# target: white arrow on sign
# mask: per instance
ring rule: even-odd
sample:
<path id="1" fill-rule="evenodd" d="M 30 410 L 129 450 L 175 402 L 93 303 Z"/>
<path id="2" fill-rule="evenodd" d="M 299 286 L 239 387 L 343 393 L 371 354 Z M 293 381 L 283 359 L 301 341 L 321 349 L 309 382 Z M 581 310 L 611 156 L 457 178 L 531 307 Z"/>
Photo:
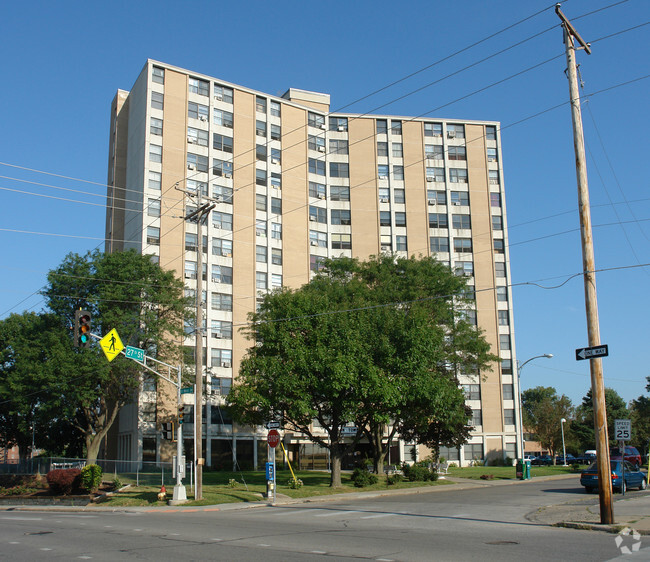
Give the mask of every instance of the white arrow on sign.
<path id="1" fill-rule="evenodd" d="M 594 357 L 601 357 L 608 356 L 608 347 L 609 346 L 605 345 L 576 349 L 576 360 L 582 360 Z"/>

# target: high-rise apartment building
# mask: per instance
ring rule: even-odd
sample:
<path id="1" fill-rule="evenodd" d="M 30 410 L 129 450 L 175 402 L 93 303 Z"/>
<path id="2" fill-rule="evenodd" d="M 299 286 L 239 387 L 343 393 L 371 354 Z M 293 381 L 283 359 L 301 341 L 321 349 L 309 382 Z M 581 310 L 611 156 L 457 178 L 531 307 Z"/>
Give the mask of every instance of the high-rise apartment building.
<path id="1" fill-rule="evenodd" d="M 204 452 L 207 465 L 231 468 L 233 453 L 241 466 L 259 465 L 266 453 L 266 430 L 237 427 L 222 406 L 249 343 L 240 332 L 262 293 L 283 286 L 296 288 L 307 282 L 323 258 L 344 255 L 363 259 L 383 251 L 404 255 L 434 255 L 474 286 L 475 308 L 467 314 L 481 329 L 502 363 L 479 375 L 458 376 L 474 414 L 472 440 L 460 450 L 441 450 L 446 459 L 465 464 L 473 459 L 514 457 L 518 454 L 519 390 L 515 369 L 514 337 L 499 123 L 396 116 L 330 113 L 329 95 L 293 89 L 277 97 L 149 59 L 130 92 L 118 91 L 112 105 L 106 234 L 108 252 L 129 248 L 153 255 L 163 268 L 175 270 L 184 280 L 189 294 L 196 294 L 197 276 L 202 276 L 204 312 L 203 339 L 206 386 L 204 414 Z M 163 383 L 146 377 L 134 403 L 121 411 L 113 453 L 121 459 L 161 460 L 167 450 L 160 431 L 160 404 L 169 394 Z M 296 436 L 286 436 L 287 444 L 305 467 L 321 452 Z M 197 194 L 213 206 L 204 225 L 185 219 L 196 206 Z M 193 349 L 195 330 L 189 325 L 184 344 Z M 202 251 L 202 271 L 197 271 L 198 251 Z M 186 438 L 191 441 L 191 424 L 185 424 Z"/>

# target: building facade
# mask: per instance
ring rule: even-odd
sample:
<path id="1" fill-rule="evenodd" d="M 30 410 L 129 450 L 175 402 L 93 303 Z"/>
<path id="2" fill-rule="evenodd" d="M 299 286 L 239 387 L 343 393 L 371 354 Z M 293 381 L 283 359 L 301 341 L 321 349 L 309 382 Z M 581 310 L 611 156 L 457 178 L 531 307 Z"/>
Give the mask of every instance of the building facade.
<path id="1" fill-rule="evenodd" d="M 329 95 L 293 89 L 277 97 L 149 59 L 130 92 L 118 91 L 112 103 L 106 232 L 106 251 L 136 248 L 183 278 L 189 293 L 196 296 L 197 276 L 201 276 L 205 320 L 202 331 L 205 369 L 204 450 L 207 465 L 231 468 L 233 455 L 241 466 L 259 465 L 266 453 L 266 431 L 237 427 L 222 406 L 249 343 L 240 332 L 262 293 L 283 286 L 295 288 L 307 283 L 323 258 L 343 255 L 363 259 L 386 251 L 401 255 L 434 255 L 474 286 L 475 308 L 467 314 L 480 328 L 502 362 L 479 376 L 461 375 L 459 381 L 474 412 L 472 439 L 462 449 L 441 452 L 448 460 L 466 464 L 474 459 L 516 457 L 519 389 L 515 369 L 513 320 L 499 123 L 394 116 L 330 113 Z M 124 460 L 162 460 L 168 450 L 160 431 L 162 404 L 174 395 L 162 382 L 145 378 L 136 401 L 121 412 L 111 453 Z M 185 219 L 196 207 L 198 196 L 213 207 L 204 225 Z M 299 436 L 284 436 L 304 460 L 320 456 L 310 445 L 300 446 Z M 196 330 L 188 324 L 184 345 L 193 348 Z M 187 440 L 192 440 L 192 424 L 184 424 Z M 201 273 L 197 266 L 199 250 L 203 253 Z"/>

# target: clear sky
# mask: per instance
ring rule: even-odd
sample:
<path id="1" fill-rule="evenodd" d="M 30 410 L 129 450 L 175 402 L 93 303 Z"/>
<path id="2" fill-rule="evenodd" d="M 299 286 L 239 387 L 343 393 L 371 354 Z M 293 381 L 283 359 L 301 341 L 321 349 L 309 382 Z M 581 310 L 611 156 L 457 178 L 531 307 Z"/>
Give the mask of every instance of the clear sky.
<path id="1" fill-rule="evenodd" d="M 291 87 L 330 93 L 333 110 L 459 119 L 501 121 L 517 353 L 520 361 L 549 352 L 555 358 L 533 360 L 522 369 L 522 387 L 552 386 L 578 404 L 590 386 L 588 361 L 575 362 L 575 350 L 587 344 L 575 166 L 562 34 L 552 3 L 542 0 L 466 0 L 462 2 L 336 0 L 327 2 L 267 1 L 48 2 L 6 3 L 0 22 L 1 73 L 0 118 L 0 316 L 44 307 L 38 292 L 45 282 L 47 271 L 57 266 L 66 254 L 103 246 L 110 104 L 117 89 L 130 89 L 148 57 L 275 95 Z M 629 400 L 644 393 L 648 367 L 650 259 L 650 194 L 648 177 L 650 61 L 650 2 L 646 0 L 567 0 L 561 8 L 592 47 L 592 55 L 578 54 L 586 101 L 583 106 L 596 261 L 602 343 L 609 344 L 610 356 L 603 360 L 606 384 Z M 371 96 L 364 97 L 420 70 L 417 74 Z"/>

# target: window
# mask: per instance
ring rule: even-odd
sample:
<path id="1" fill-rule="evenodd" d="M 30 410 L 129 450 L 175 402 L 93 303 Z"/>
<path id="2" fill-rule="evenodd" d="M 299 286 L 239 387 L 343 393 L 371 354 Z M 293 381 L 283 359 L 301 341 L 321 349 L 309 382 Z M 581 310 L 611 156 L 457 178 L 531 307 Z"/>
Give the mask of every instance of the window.
<path id="1" fill-rule="evenodd" d="M 332 233 L 331 236 L 332 245 L 332 249 L 351 249 L 351 234 L 337 233 Z"/>
<path id="2" fill-rule="evenodd" d="M 325 138 L 321 136 L 308 135 L 308 148 L 312 150 L 316 150 L 321 152 L 325 152 Z"/>
<path id="3" fill-rule="evenodd" d="M 329 139 L 329 149 L 330 153 L 335 154 L 341 154 L 345 155 L 348 154 L 348 141 L 343 139 Z"/>
<path id="4" fill-rule="evenodd" d="M 226 257 L 231 257 L 233 249 L 233 244 L 232 240 L 229 240 L 217 238 L 213 238 L 212 250 L 212 254 L 214 255 Z"/>
<path id="5" fill-rule="evenodd" d="M 512 360 L 510 359 L 502 359 L 501 362 L 501 371 L 503 375 L 509 374 L 513 374 L 512 364 Z"/>
<path id="6" fill-rule="evenodd" d="M 267 289 L 267 273 L 263 272 L 256 272 L 256 288 L 264 290 Z"/>
<path id="7" fill-rule="evenodd" d="M 233 163 L 231 162 L 219 159 L 213 159 L 213 175 L 221 177 L 231 178 L 233 174 Z"/>
<path id="8" fill-rule="evenodd" d="M 258 169 L 256 169 L 256 185 L 265 186 L 267 186 L 267 174 L 266 170 Z"/>
<path id="9" fill-rule="evenodd" d="M 470 425 L 474 426 L 478 426 L 482 425 L 482 413 L 481 409 L 473 409 L 472 412 L 472 418 L 470 422 Z"/>
<path id="10" fill-rule="evenodd" d="M 313 182 L 309 182 L 309 196 L 314 198 L 325 199 L 326 197 L 326 185 L 321 183 Z"/>
<path id="11" fill-rule="evenodd" d="M 505 409 L 504 412 L 504 424 L 507 425 L 515 425 L 514 409 Z"/>
<path id="12" fill-rule="evenodd" d="M 187 162 L 188 170 L 195 170 L 201 172 L 208 172 L 208 157 L 190 153 L 187 153 Z"/>
<path id="13" fill-rule="evenodd" d="M 502 217 L 499 215 L 492 215 L 491 220 L 492 218 L 492 226 L 493 230 L 502 230 L 503 228 L 502 221 Z"/>
<path id="14" fill-rule="evenodd" d="M 463 310 L 459 312 L 459 319 L 464 321 L 470 325 L 475 326 L 477 325 L 477 314 L 475 310 Z"/>
<path id="15" fill-rule="evenodd" d="M 213 123 L 216 125 L 225 126 L 223 127 L 233 128 L 233 113 L 223 110 L 218 109 L 214 109 L 213 114 Z"/>
<path id="16" fill-rule="evenodd" d="M 151 162 L 162 163 L 162 146 L 158 145 L 150 144 L 149 153 L 149 158 Z"/>
<path id="17" fill-rule="evenodd" d="M 261 194 L 256 194 L 256 210 L 261 211 L 266 211 L 267 209 L 267 198 L 265 195 Z"/>
<path id="18" fill-rule="evenodd" d="M 399 251 L 407 251 L 407 236 L 405 235 L 397 235 L 396 238 L 396 250 Z"/>
<path id="19" fill-rule="evenodd" d="M 282 116 L 281 115 L 281 105 L 279 102 L 271 101 L 270 104 L 270 112 L 271 116 L 278 117 Z"/>
<path id="20" fill-rule="evenodd" d="M 377 119 L 376 122 L 376 130 L 377 134 L 387 134 L 387 120 L 383 119 Z"/>
<path id="21" fill-rule="evenodd" d="M 321 160 L 317 160 L 310 157 L 308 161 L 308 166 L 309 172 L 317 175 L 326 176 L 325 166 L 325 162 Z"/>
<path id="22" fill-rule="evenodd" d="M 188 260 L 185 260 L 184 265 L 184 274 L 185 278 L 190 279 L 197 279 L 197 262 Z"/>
<path id="23" fill-rule="evenodd" d="M 339 210 L 333 209 L 331 212 L 331 224 L 336 225 L 350 225 L 351 221 L 350 210 Z"/>
<path id="24" fill-rule="evenodd" d="M 403 156 L 403 144 L 401 143 L 392 143 L 392 156 L 398 158 L 402 158 Z"/>
<path id="25" fill-rule="evenodd" d="M 442 123 L 424 123 L 424 137 L 442 137 Z"/>
<path id="26" fill-rule="evenodd" d="M 327 248 L 327 233 L 313 230 L 309 230 L 310 245 L 313 246 Z"/>
<path id="27" fill-rule="evenodd" d="M 426 167 L 426 181 L 442 182 L 446 181 L 445 180 L 445 169 L 437 167 Z"/>
<path id="28" fill-rule="evenodd" d="M 281 189 L 281 180 L 282 176 L 281 173 L 277 172 L 271 172 L 271 177 L 270 181 L 271 187 L 277 189 Z"/>
<path id="29" fill-rule="evenodd" d="M 151 459 L 154 463 L 156 459 L 156 437 L 143 437 L 143 458 Z M 148 403 L 143 403 L 140 408 L 142 421 L 145 422 L 156 422 L 156 404 L 152 402 Z"/>
<path id="30" fill-rule="evenodd" d="M 159 67 L 153 66 L 152 69 L 152 81 L 156 83 L 164 84 L 164 69 Z"/>
<path id="31" fill-rule="evenodd" d="M 216 133 L 213 133 L 213 148 L 219 150 L 230 153 L 233 153 L 233 138 Z"/>
<path id="32" fill-rule="evenodd" d="M 204 105 L 192 102 L 188 102 L 188 117 L 190 118 L 199 119 L 203 121 L 207 121 L 209 116 L 209 107 Z"/>
<path id="33" fill-rule="evenodd" d="M 156 109 L 163 110 L 164 102 L 164 97 L 162 93 L 158 92 L 153 92 L 152 90 L 151 97 L 151 107 L 152 109 Z"/>
<path id="34" fill-rule="evenodd" d="M 454 238 L 454 252 L 459 253 L 472 253 L 472 240 L 469 238 Z"/>
<path id="35" fill-rule="evenodd" d="M 387 157 L 388 155 L 388 144 L 389 143 L 380 141 L 381 142 L 377 142 L 377 156 L 383 157 Z"/>
<path id="36" fill-rule="evenodd" d="M 379 164 L 378 167 L 378 175 L 379 179 L 388 179 L 389 171 L 389 166 L 386 164 Z"/>
<path id="37" fill-rule="evenodd" d="M 508 300 L 508 292 L 507 287 L 503 286 L 496 287 L 497 301 L 502 302 L 507 302 Z"/>
<path id="38" fill-rule="evenodd" d="M 216 283 L 228 284 L 232 285 L 233 278 L 232 267 L 220 265 L 212 265 L 212 281 Z"/>
<path id="39" fill-rule="evenodd" d="M 152 245 L 160 245 L 160 228 L 151 226 L 147 226 L 147 244 Z"/>
<path id="40" fill-rule="evenodd" d="M 463 446 L 464 456 L 466 460 L 483 460 L 483 445 L 479 443 L 480 444 L 467 444 Z"/>
<path id="41" fill-rule="evenodd" d="M 478 384 L 463 384 L 462 387 L 464 394 L 466 400 L 481 400 L 480 385 Z"/>
<path id="42" fill-rule="evenodd" d="M 330 162 L 330 176 L 336 178 L 349 178 L 349 163 Z"/>
<path id="43" fill-rule="evenodd" d="M 459 449 L 457 448 L 439 447 L 439 456 L 444 458 L 448 461 L 453 461 L 458 463 L 460 459 L 459 456 Z"/>
<path id="44" fill-rule="evenodd" d="M 450 196 L 451 204 L 458 206 L 469 206 L 469 193 L 467 192 L 451 191 Z"/>
<path id="45" fill-rule="evenodd" d="M 449 241 L 447 237 L 430 237 L 430 251 L 433 253 L 445 252 L 449 252 Z"/>
<path id="46" fill-rule="evenodd" d="M 228 213 L 213 211 L 212 214 L 213 222 L 213 226 L 220 229 L 225 230 L 232 231 L 233 225 L 232 219 L 233 215 Z"/>
<path id="47" fill-rule="evenodd" d="M 266 246 L 262 246 L 258 245 L 256 247 L 256 262 L 261 263 L 267 263 L 268 259 L 268 250 Z"/>
<path id="48" fill-rule="evenodd" d="M 511 339 L 509 334 L 500 334 L 499 337 L 499 348 L 502 350 L 510 350 L 511 348 Z"/>
<path id="49" fill-rule="evenodd" d="M 325 117 L 321 115 L 310 112 L 308 112 L 308 125 L 310 126 L 325 129 Z"/>
<path id="50" fill-rule="evenodd" d="M 233 297 L 229 294 L 211 292 L 211 306 L 212 310 L 232 311 L 233 303 Z"/>
<path id="51" fill-rule="evenodd" d="M 350 190 L 349 186 L 330 186 L 330 199 L 333 201 L 350 201 Z"/>
<path id="52" fill-rule="evenodd" d="M 401 135 L 402 133 L 402 122 L 398 120 L 391 120 L 391 134 L 394 135 Z"/>
<path id="53" fill-rule="evenodd" d="M 449 181 L 453 183 L 467 183 L 467 169 L 463 169 L 449 168 Z"/>
<path id="54" fill-rule="evenodd" d="M 266 138 L 267 134 L 267 127 L 266 122 L 260 120 L 256 120 L 256 135 L 259 136 Z"/>
<path id="55" fill-rule="evenodd" d="M 214 183 L 213 188 L 213 196 L 217 201 L 232 205 L 233 201 L 233 189 L 229 187 L 222 186 Z"/>
<path id="56" fill-rule="evenodd" d="M 501 197 L 500 193 L 496 193 L 492 192 L 490 194 L 490 203 L 492 207 L 500 208 L 501 206 Z"/>
<path id="57" fill-rule="evenodd" d="M 505 262 L 495 262 L 495 273 L 496 277 L 503 278 L 507 277 L 506 276 L 506 266 Z"/>
<path id="58" fill-rule="evenodd" d="M 271 263 L 274 265 L 282 265 L 283 261 L 282 256 L 282 250 L 279 248 L 272 248 L 271 251 Z"/>
<path id="59" fill-rule="evenodd" d="M 429 228 L 448 228 L 448 221 L 447 214 L 443 213 L 429 213 Z"/>
<path id="60" fill-rule="evenodd" d="M 227 378 L 211 377 L 211 390 L 212 394 L 222 396 L 227 396 L 231 390 L 232 382 L 232 378 Z M 227 417 L 225 415 L 222 420 L 221 416 L 217 415 L 217 421 L 210 420 L 212 424 L 227 424 L 232 422 L 226 421 Z M 226 411 L 221 408 L 213 407 L 211 409 L 211 418 L 216 409 L 217 414 L 221 411 Z"/>
<path id="61" fill-rule="evenodd" d="M 464 125 L 460 124 L 447 124 L 447 134 L 448 138 L 465 138 L 465 134 Z"/>
<path id="62" fill-rule="evenodd" d="M 281 199 L 272 197 L 271 200 L 271 212 L 278 215 L 282 214 L 282 201 Z"/>
<path id="63" fill-rule="evenodd" d="M 497 254 L 504 254 L 505 251 L 504 246 L 504 240 L 502 239 L 495 239 L 493 240 L 493 244 L 494 252 Z"/>
<path id="64" fill-rule="evenodd" d="M 487 158 L 488 162 L 497 162 L 498 160 L 497 149 L 495 148 L 487 148 Z"/>
<path id="65" fill-rule="evenodd" d="M 271 158 L 271 163 L 274 164 L 280 164 L 281 162 L 281 150 L 279 149 L 274 148 L 270 148 Z"/>
<path id="66" fill-rule="evenodd" d="M 455 275 L 460 276 L 472 276 L 474 273 L 473 262 L 469 261 L 456 261 L 454 267 L 454 271 Z"/>
<path id="67" fill-rule="evenodd" d="M 262 113 L 266 113 L 267 105 L 267 101 L 264 97 L 256 96 L 256 111 Z"/>
<path id="68" fill-rule="evenodd" d="M 273 140 L 281 140 L 281 126 L 276 124 L 271 124 L 270 126 L 271 138 Z"/>
<path id="69" fill-rule="evenodd" d="M 232 104 L 233 102 L 233 89 L 216 83 L 214 85 L 214 96 L 216 101 L 223 101 Z"/>
<path id="70" fill-rule="evenodd" d="M 443 160 L 444 158 L 444 150 L 442 145 L 437 145 L 425 144 L 425 157 L 430 159 Z"/>
<path id="71" fill-rule="evenodd" d="M 496 127 L 494 126 L 486 126 L 485 131 L 487 141 L 488 140 L 496 140 Z"/>
<path id="72" fill-rule="evenodd" d="M 512 383 L 502 384 L 502 388 L 503 398 L 505 400 L 513 400 L 514 398 L 514 387 Z"/>
<path id="73" fill-rule="evenodd" d="M 333 117 L 329 116 L 329 131 L 348 131 L 348 119 L 345 117 Z"/>
<path id="74" fill-rule="evenodd" d="M 313 206 L 309 205 L 309 221 L 316 222 L 326 224 L 327 222 L 327 218 L 326 209 Z"/>
<path id="75" fill-rule="evenodd" d="M 264 238 L 266 238 L 267 234 L 267 222 L 264 220 L 256 220 L 256 236 Z"/>
<path id="76" fill-rule="evenodd" d="M 196 93 L 205 96 L 209 96 L 209 82 L 195 78 L 190 77 L 188 81 L 189 87 L 189 93 Z"/>
<path id="77" fill-rule="evenodd" d="M 149 171 L 148 176 L 148 188 L 156 190 L 161 190 L 161 172 Z"/>
<path id="78" fill-rule="evenodd" d="M 216 320 L 212 320 L 211 325 L 211 336 L 216 339 L 232 339 L 232 322 L 228 321 Z"/>
<path id="79" fill-rule="evenodd" d="M 310 271 L 316 272 L 322 269 L 325 258 L 323 256 L 311 255 L 310 256 Z"/>
<path id="80" fill-rule="evenodd" d="M 211 367 L 221 367 L 230 368 L 232 365 L 232 351 L 228 349 L 211 348 Z"/>
<path id="81" fill-rule="evenodd" d="M 471 229 L 471 220 L 469 214 L 453 214 L 452 217 L 452 224 L 453 228 L 460 229 Z"/>
<path id="82" fill-rule="evenodd" d="M 386 226 L 390 227 L 392 223 L 391 220 L 391 215 L 390 211 L 380 211 L 380 226 Z"/>
<path id="83" fill-rule="evenodd" d="M 161 136 L 163 132 L 163 120 L 151 116 L 150 121 L 150 134 L 157 135 Z"/>
<path id="84" fill-rule="evenodd" d="M 160 217 L 161 213 L 161 203 L 160 199 L 154 199 L 148 198 L 147 215 L 149 216 L 156 217 Z"/>
<path id="85" fill-rule="evenodd" d="M 498 321 L 499 325 L 504 326 L 508 326 L 509 324 L 509 312 L 506 310 L 499 310 L 498 313 Z"/>
<path id="86" fill-rule="evenodd" d="M 429 204 L 446 205 L 446 192 L 439 190 L 427 190 L 427 197 Z"/>
<path id="87" fill-rule="evenodd" d="M 398 227 L 406 227 L 406 213 L 404 212 L 395 212 L 395 226 Z"/>
<path id="88" fill-rule="evenodd" d="M 448 146 L 448 159 L 453 160 L 466 161 L 466 148 L 462 146 Z"/>
<path id="89" fill-rule="evenodd" d="M 278 288 L 282 287 L 282 276 L 281 274 L 277 274 L 273 273 L 275 274 L 271 274 L 271 287 L 274 288 Z"/>
<path id="90" fill-rule="evenodd" d="M 395 189 L 394 192 L 394 202 L 400 204 L 406 203 L 405 202 L 405 190 L 401 189 Z"/>
<path id="91" fill-rule="evenodd" d="M 400 165 L 394 165 L 393 168 L 393 178 L 396 180 L 404 180 L 404 167 Z"/>
<path id="92" fill-rule="evenodd" d="M 282 224 L 278 223 L 271 223 L 271 237 L 274 239 L 281 240 L 282 238 Z"/>
<path id="93" fill-rule="evenodd" d="M 189 144 L 196 144 L 200 146 L 208 147 L 208 131 L 200 130 L 192 127 L 188 127 L 187 134 L 187 140 Z"/>
<path id="94" fill-rule="evenodd" d="M 490 170 L 488 171 L 489 177 L 489 184 L 492 185 L 499 185 L 499 171 L 497 170 Z"/>

